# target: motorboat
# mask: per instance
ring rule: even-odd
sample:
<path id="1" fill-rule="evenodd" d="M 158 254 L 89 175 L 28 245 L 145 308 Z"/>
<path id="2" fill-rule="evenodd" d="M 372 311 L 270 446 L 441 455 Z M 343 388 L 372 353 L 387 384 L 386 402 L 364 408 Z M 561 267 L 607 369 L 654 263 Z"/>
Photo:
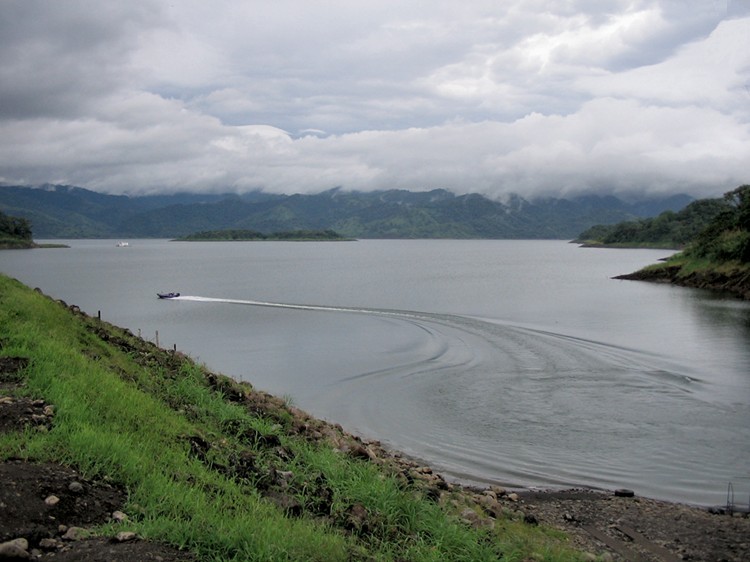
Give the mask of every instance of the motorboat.
<path id="1" fill-rule="evenodd" d="M 175 298 L 180 296 L 180 292 L 171 292 L 167 293 L 157 293 L 158 298 L 161 299 L 168 299 Z"/>

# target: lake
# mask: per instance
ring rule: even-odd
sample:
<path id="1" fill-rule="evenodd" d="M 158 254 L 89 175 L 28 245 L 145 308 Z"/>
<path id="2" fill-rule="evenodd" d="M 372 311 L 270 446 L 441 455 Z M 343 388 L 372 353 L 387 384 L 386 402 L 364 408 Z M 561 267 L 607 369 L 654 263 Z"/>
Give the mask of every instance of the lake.
<path id="1" fill-rule="evenodd" d="M 746 503 L 750 487 L 750 304 L 698 290 L 612 279 L 670 255 L 670 251 L 586 249 L 561 241 L 362 240 L 355 242 L 172 242 L 164 240 L 129 240 L 129 247 L 117 247 L 114 240 L 67 240 L 71 248 L 0 252 L 0 271 L 108 321 L 182 351 L 218 371 L 287 399 L 306 411 L 423 460 L 450 479 L 515 487 L 551 487 L 632 488 L 639 495 L 703 505 L 722 505 L 731 481 L 738 502 Z M 180 291 L 180 299 L 157 300 L 156 292 Z"/>

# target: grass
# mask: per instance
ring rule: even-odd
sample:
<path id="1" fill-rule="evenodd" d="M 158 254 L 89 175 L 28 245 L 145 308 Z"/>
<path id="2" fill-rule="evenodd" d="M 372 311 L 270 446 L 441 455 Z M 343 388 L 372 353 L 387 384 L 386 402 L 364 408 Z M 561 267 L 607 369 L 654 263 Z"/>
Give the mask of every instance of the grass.
<path id="1" fill-rule="evenodd" d="M 581 555 L 565 547 L 565 537 L 552 530 L 525 524 L 514 516 L 497 519 L 494 528 L 476 528 L 461 521 L 457 512 L 465 507 L 458 492 L 445 492 L 441 502 L 428 494 L 419 482 L 411 482 L 387 466 L 345 454 L 331 440 L 304 436 L 293 408 L 279 399 L 275 410 L 256 408 L 258 395 L 251 387 L 210 372 L 181 354 L 163 351 L 123 330 L 70 310 L 13 280 L 0 275 L 0 355 L 28 357 L 24 385 L 13 391 L 44 400 L 55 407 L 54 425 L 48 432 L 28 430 L 0 436 L 0 460 L 15 457 L 72 465 L 89 478 L 105 478 L 128 489 L 129 528 L 145 538 L 162 541 L 192 551 L 202 560 L 467 560 L 534 560 L 554 562 L 581 560 Z M 113 530 L 105 524 L 97 530 L 104 535 Z"/>
<path id="2" fill-rule="evenodd" d="M 673 269 L 678 268 L 677 275 L 678 278 L 684 278 L 694 274 L 711 273 L 725 275 L 740 275 L 750 273 L 750 264 L 740 262 L 735 260 L 727 261 L 718 261 L 705 257 L 695 256 L 681 252 L 671 257 L 664 262 L 647 266 L 642 270 L 647 271 L 657 271 L 665 269 Z"/>

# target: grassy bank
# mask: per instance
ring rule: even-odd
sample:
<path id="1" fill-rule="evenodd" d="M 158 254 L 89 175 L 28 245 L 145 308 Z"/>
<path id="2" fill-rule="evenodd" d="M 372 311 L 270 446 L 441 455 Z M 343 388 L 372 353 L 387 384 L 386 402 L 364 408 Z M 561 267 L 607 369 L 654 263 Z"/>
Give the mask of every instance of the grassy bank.
<path id="1" fill-rule="evenodd" d="M 23 384 L 6 392 L 44 400 L 55 408 L 51 430 L 26 430 L 0 434 L 0 461 L 12 458 L 63 463 L 77 468 L 85 477 L 103 479 L 127 488 L 128 529 L 147 539 L 168 543 L 194 552 L 200 560 L 510 560 L 573 561 L 583 557 L 566 548 L 564 535 L 526 522 L 513 513 L 480 501 L 482 496 L 449 484 L 426 469 L 387 453 L 373 443 L 365 443 L 328 424 L 313 419 L 280 400 L 213 373 L 177 352 L 162 350 L 124 330 L 92 318 L 0 274 L 0 357 L 21 357 L 29 360 L 19 376 Z M 106 536 L 113 530 L 105 525 L 96 530 Z"/>
<path id="2" fill-rule="evenodd" d="M 750 300 L 750 264 L 744 263 L 734 260 L 718 262 L 707 258 L 694 256 L 684 253 L 680 253 L 661 263 L 650 265 L 636 272 L 615 277 L 622 279 L 668 283 L 680 286 L 705 289 L 724 292 L 746 300 Z"/>

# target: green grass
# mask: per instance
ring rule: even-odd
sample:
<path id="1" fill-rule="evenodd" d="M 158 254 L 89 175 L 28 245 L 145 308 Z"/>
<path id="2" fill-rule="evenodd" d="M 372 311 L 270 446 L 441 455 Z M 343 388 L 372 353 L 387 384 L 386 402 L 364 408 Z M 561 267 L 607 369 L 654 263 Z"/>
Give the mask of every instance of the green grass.
<path id="1" fill-rule="evenodd" d="M 15 392 L 42 399 L 56 407 L 53 428 L 46 432 L 29 430 L 0 436 L 0 460 L 12 457 L 69 464 L 90 478 L 105 478 L 128 489 L 128 528 L 139 535 L 191 550 L 202 560 L 537 560 L 555 562 L 579 560 L 581 556 L 565 548 L 563 535 L 544 528 L 527 525 L 511 517 L 497 520 L 495 530 L 478 530 L 462 522 L 447 506 L 426 497 L 421 488 L 379 465 L 343 454 L 325 442 L 307 440 L 294 429 L 293 417 L 286 405 L 273 414 L 256 414 L 241 397 L 254 391 L 216 374 L 180 355 L 163 351 L 125 331 L 69 310 L 19 283 L 0 275 L 0 355 L 28 357 L 29 363 L 23 373 L 26 384 Z M 271 480 L 277 485 L 282 474 L 284 493 L 296 503 L 293 514 L 266 498 Z M 238 470 L 244 457 L 253 468 L 245 472 Z M 98 531 L 105 534 L 113 530 L 105 524 Z"/>

